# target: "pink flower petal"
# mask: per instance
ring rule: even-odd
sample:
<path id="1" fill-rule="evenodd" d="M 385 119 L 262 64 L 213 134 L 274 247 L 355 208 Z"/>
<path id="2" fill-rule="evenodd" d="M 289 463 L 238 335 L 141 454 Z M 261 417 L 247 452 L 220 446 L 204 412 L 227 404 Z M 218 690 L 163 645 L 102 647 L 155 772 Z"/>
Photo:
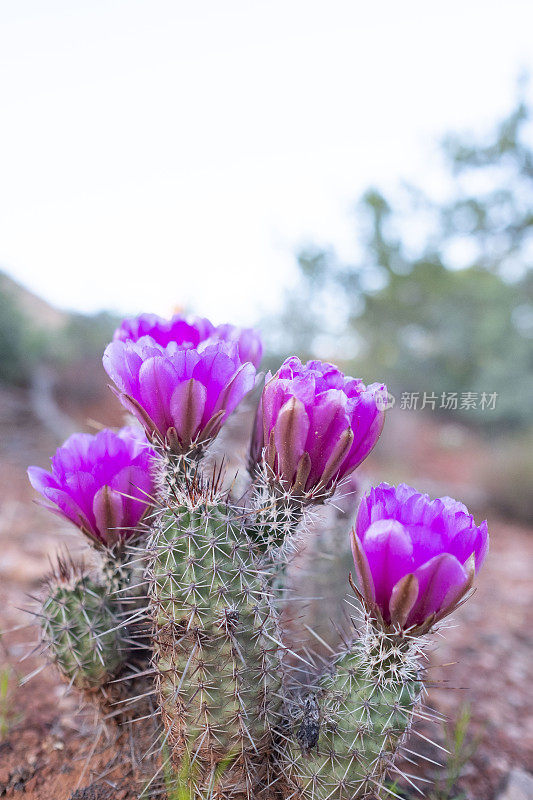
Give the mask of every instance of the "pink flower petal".
<path id="1" fill-rule="evenodd" d="M 465 569 L 454 556 L 448 553 L 441 553 L 414 571 L 419 583 L 419 591 L 418 598 L 409 616 L 408 624 L 420 624 L 433 614 L 437 614 L 441 608 L 447 605 L 449 598 L 459 592 L 468 583 L 468 575 Z"/>
<path id="2" fill-rule="evenodd" d="M 176 386 L 172 394 L 170 404 L 172 419 L 182 446 L 186 447 L 193 442 L 200 429 L 207 399 L 207 391 L 205 386 L 197 380 L 192 378 Z"/>
<path id="3" fill-rule="evenodd" d="M 96 492 L 93 502 L 93 512 L 98 532 L 102 541 L 111 544 L 119 539 L 124 532 L 123 528 L 124 524 L 124 516 L 123 501 L 121 495 L 108 486 L 104 486 Z"/>
<path id="4" fill-rule="evenodd" d="M 393 520 L 381 520 L 372 524 L 366 532 L 362 542 L 362 546 L 365 552 L 373 579 L 377 602 L 384 613 L 384 618 L 388 617 L 389 603 L 393 587 L 404 575 L 411 571 L 412 556 L 413 548 L 408 532 L 401 524 Z"/>

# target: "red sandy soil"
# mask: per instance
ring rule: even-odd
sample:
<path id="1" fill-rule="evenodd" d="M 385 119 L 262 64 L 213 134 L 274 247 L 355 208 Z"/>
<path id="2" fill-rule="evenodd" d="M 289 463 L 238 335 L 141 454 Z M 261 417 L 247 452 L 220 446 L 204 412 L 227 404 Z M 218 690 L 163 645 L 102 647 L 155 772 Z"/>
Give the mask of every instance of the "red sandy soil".
<path id="1" fill-rule="evenodd" d="M 472 718 L 469 736 L 480 739 L 475 753 L 466 765 L 460 787 L 470 799 L 491 800 L 505 774 L 515 765 L 533 771 L 533 717 L 530 704 L 533 681 L 532 634 L 533 628 L 532 531 L 491 519 L 491 551 L 473 598 L 457 613 L 431 656 L 430 674 L 435 686 L 430 693 L 430 703 L 454 720 L 466 702 L 470 705 Z M 36 633 L 30 627 L 5 634 L 0 641 L 0 663 L 12 668 L 8 703 L 0 698 L 0 721 L 7 716 L 8 731 L 0 745 L 0 797 L 30 800 L 133 800 L 131 774 L 121 766 L 121 747 L 100 741 L 90 761 L 86 758 L 96 740 L 91 715 L 78 713 L 79 697 L 67 691 L 52 668 L 47 668 L 22 687 L 16 681 L 44 663 L 37 654 L 20 663 Z M 8 631 L 27 622 L 28 617 L 21 609 L 32 605 L 27 594 L 38 594 L 49 557 L 63 544 L 72 551 L 84 546 L 74 532 L 63 526 L 59 520 L 32 503 L 33 495 L 24 471 L 29 463 L 45 466 L 57 444 L 34 418 L 24 393 L 0 392 L 0 629 Z M 434 759 L 439 752 L 415 734 L 410 745 Z M 435 724 L 420 723 L 419 732 L 442 741 L 442 733 Z M 90 786 L 103 773 L 107 774 L 98 782 L 110 791 L 75 793 L 77 789 Z M 442 454 L 427 453 L 428 462 L 443 460 Z M 421 771 L 432 779 L 431 765 Z M 130 751 L 127 740 L 121 746 Z"/>

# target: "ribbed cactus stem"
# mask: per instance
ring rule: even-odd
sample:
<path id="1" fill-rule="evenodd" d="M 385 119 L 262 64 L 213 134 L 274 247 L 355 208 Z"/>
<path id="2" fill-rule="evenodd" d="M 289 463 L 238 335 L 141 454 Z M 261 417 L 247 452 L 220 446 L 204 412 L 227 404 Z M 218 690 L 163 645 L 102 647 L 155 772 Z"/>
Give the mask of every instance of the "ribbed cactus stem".
<path id="1" fill-rule="evenodd" d="M 387 772 L 393 764 L 401 744 L 408 731 L 423 689 L 419 674 L 418 660 L 421 650 L 421 641 L 404 633 L 381 630 L 368 619 L 363 635 L 337 659 L 330 675 L 323 678 L 319 688 L 322 699 L 320 735 L 310 746 L 305 733 L 310 726 L 308 699 L 302 704 L 296 737 L 303 752 L 295 749 L 293 763 L 295 778 L 305 800 L 352 800 L 380 795 Z"/>
<path id="2" fill-rule="evenodd" d="M 265 755 L 271 745 L 271 730 L 276 718 L 276 696 L 279 692 L 279 663 L 277 659 L 273 612 L 255 550 L 242 525 L 242 515 L 235 514 L 217 494 L 216 485 L 204 484 L 197 476 L 187 487 L 187 505 L 168 507 L 163 511 L 149 543 L 150 561 L 148 572 L 150 600 L 154 630 L 154 659 L 162 716 L 173 761 L 178 772 L 184 763 L 195 763 L 199 768 L 189 771 L 192 797 L 203 798 L 216 773 L 216 792 L 211 785 L 212 797 L 258 797 L 271 778 L 264 773 L 269 763 Z M 179 495 L 171 485 L 169 497 Z"/>
<path id="3" fill-rule="evenodd" d="M 101 688 L 118 673 L 126 660 L 128 648 L 124 641 L 119 618 L 117 603 L 110 594 L 108 586 L 87 574 L 83 567 L 60 559 L 57 567 L 48 580 L 49 592 L 42 606 L 41 623 L 43 642 L 48 656 L 57 666 L 64 677 L 72 684 L 81 690 L 93 690 Z"/>
<path id="4" fill-rule="evenodd" d="M 291 761 L 291 719 L 294 707 L 293 684 L 300 684 L 300 676 L 310 666 L 307 659 L 298 654 L 299 637 L 287 637 L 282 620 L 285 613 L 292 614 L 287 593 L 290 562 L 296 551 L 299 537 L 305 527 L 304 515 L 307 503 L 306 499 L 283 487 L 279 482 L 271 480 L 268 470 L 263 464 L 263 469 L 256 470 L 251 490 L 251 512 L 248 516 L 248 529 L 250 537 L 258 545 L 264 570 L 263 582 L 274 609 L 272 616 L 278 648 L 277 655 L 280 671 L 281 697 L 277 703 L 275 723 L 272 732 L 274 747 L 269 759 L 269 770 L 278 777 L 279 785 L 286 784 L 287 790 L 281 797 L 294 797 L 294 789 L 290 789 L 291 782 L 287 766 Z M 299 620 L 293 619 L 294 627 L 298 629 Z"/>

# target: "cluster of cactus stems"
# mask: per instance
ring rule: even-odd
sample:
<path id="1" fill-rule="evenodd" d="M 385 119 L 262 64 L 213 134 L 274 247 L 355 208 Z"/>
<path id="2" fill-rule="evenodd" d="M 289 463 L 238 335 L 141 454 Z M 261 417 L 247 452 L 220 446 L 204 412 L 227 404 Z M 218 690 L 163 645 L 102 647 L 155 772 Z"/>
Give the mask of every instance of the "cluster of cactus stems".
<path id="1" fill-rule="evenodd" d="M 101 702 L 106 713 L 123 723 L 125 701 L 141 719 L 143 699 L 154 696 L 159 713 L 161 751 L 169 756 L 162 771 L 172 770 L 184 797 L 196 800 L 353 800 L 381 794 L 425 692 L 420 658 L 429 631 L 438 620 L 437 605 L 448 613 L 460 603 L 472 584 L 473 565 L 458 589 L 445 587 L 437 599 L 435 577 L 452 568 L 446 558 L 436 566 L 414 563 L 404 577 L 387 550 L 385 561 L 375 562 L 376 542 L 384 549 L 405 529 L 372 511 L 367 515 L 374 537 L 353 536 L 356 577 L 350 601 L 354 606 L 348 634 L 344 630 L 342 644 L 309 680 L 309 662 L 283 630 L 283 615 L 291 612 L 286 580 L 293 554 L 312 532 L 305 522 L 335 494 L 336 486 L 363 459 L 354 449 L 355 424 L 335 437 L 333 415 L 324 426 L 332 441 L 329 455 L 309 445 L 310 413 L 295 396 L 283 405 L 269 432 L 267 422 L 254 445 L 247 490 L 237 499 L 225 482 L 224 465 L 205 458 L 224 417 L 217 409 L 202 431 L 192 422 L 201 392 L 191 378 L 178 395 L 185 409 L 183 426 L 154 429 L 155 412 L 130 395 L 123 401 L 129 411 L 137 411 L 150 440 L 150 490 L 137 491 L 136 500 L 146 507 L 127 531 L 119 490 L 95 494 L 94 516 L 87 512 L 74 520 L 98 549 L 97 562 L 90 570 L 63 557 L 49 578 L 40 616 L 45 653 L 71 685 Z M 429 526 L 449 512 L 449 497 L 430 516 L 408 495 L 397 506 L 422 515 Z M 347 398 L 367 392 L 366 387 L 342 376 Z M 310 362 L 313 373 L 333 382 L 331 366 Z M 175 352 L 149 339 L 150 354 Z M 371 418 L 374 445 L 383 420 Z M 104 532 L 122 530 L 107 547 Z M 339 465 L 354 452 L 344 475 Z M 464 518 L 459 503 L 452 519 Z M 298 440 L 308 436 L 303 455 Z M 62 512 L 72 518 L 71 501 Z M 291 620 L 291 632 L 298 630 L 298 619 Z M 43 495 L 50 484 L 40 477 Z M 479 534 L 470 524 L 468 536 Z"/>
<path id="2" fill-rule="evenodd" d="M 109 706 L 110 688 L 131 655 L 130 622 L 148 615 L 151 623 L 151 658 L 166 746 L 177 772 L 183 763 L 197 765 L 188 771 L 192 798 L 274 798 L 279 797 L 340 798 L 364 797 L 379 788 L 409 724 L 421 691 L 417 663 L 419 643 L 378 631 L 368 619 L 365 632 L 339 654 L 319 683 L 295 699 L 283 686 L 284 654 L 279 616 L 284 596 L 284 576 L 304 509 L 301 499 L 279 491 L 272 493 L 264 479 L 251 489 L 251 507 L 232 503 L 220 488 L 221 474 L 206 477 L 195 463 L 166 449 L 164 456 L 153 457 L 159 485 L 156 508 L 145 543 L 144 587 L 137 566 L 142 559 L 138 541 L 127 547 L 128 556 L 108 551 L 102 559 L 99 579 L 61 561 L 42 609 L 43 632 L 52 659 L 74 686 L 91 694 L 99 690 Z M 140 586 L 142 598 L 140 616 L 135 593 Z"/>

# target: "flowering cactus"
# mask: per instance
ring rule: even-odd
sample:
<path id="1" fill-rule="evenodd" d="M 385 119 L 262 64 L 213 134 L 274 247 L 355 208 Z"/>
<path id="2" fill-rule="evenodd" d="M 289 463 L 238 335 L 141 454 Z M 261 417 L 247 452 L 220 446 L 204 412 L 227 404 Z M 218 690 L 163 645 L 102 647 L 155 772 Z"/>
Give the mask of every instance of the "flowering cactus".
<path id="1" fill-rule="evenodd" d="M 361 503 L 352 542 L 355 565 L 366 604 L 376 612 L 385 624 L 408 629 L 421 627 L 426 629 L 453 611 L 472 586 L 474 578 L 485 558 L 488 548 L 488 534 L 486 521 L 478 527 L 464 505 L 448 497 L 433 500 L 402 483 L 397 487 L 381 484 L 371 490 Z"/>
<path id="2" fill-rule="evenodd" d="M 51 473 L 39 467 L 29 467 L 28 473 L 31 484 L 51 504 L 46 507 L 72 522 L 98 545 L 109 547 L 118 541 L 135 535 L 139 525 L 149 508 L 154 489 L 150 469 L 150 464 L 153 453 L 142 433 L 130 426 L 116 433 L 110 430 L 104 430 L 94 435 L 82 433 L 72 435 L 58 450 L 51 460 L 52 468 Z"/>
<path id="3" fill-rule="evenodd" d="M 103 555 L 95 575 L 74 570 L 51 579 L 41 616 L 44 641 L 52 659 L 72 683 L 93 694 L 107 688 L 112 677 L 123 674 L 137 619 L 144 618 L 142 680 L 153 678 L 165 743 L 183 795 L 197 800 L 359 800 L 380 793 L 425 690 L 420 656 L 434 627 L 466 598 L 488 550 L 487 523 L 477 526 L 463 505 L 446 497 L 434 501 L 406 486 L 378 485 L 362 500 L 351 540 L 358 586 L 351 581 L 363 622 L 355 617 L 352 633 L 313 685 L 303 685 L 297 652 L 286 656 L 279 608 L 292 612 L 285 588 L 290 553 L 298 538 L 313 535 L 306 525 L 308 509 L 328 501 L 374 448 L 383 427 L 385 387 L 346 377 L 333 365 L 289 357 L 274 376 L 268 375 L 257 412 L 250 459 L 250 487 L 238 506 L 222 488 L 221 464 L 208 471 L 206 453 L 225 421 L 254 386 L 262 346 L 256 332 L 179 316 L 168 321 L 147 314 L 121 324 L 103 358 L 121 404 L 140 421 L 152 445 L 132 430 L 73 436 L 53 458 L 51 473 L 31 467 L 29 480 L 58 513 L 74 522 Z M 144 588 L 135 594 L 135 566 L 140 561 L 144 566 Z"/>
<path id="4" fill-rule="evenodd" d="M 260 566 L 246 532 L 242 510 L 229 507 L 227 497 L 219 490 L 217 477 L 207 482 L 198 469 L 208 443 L 255 382 L 255 368 L 251 362 L 241 363 L 236 343 L 221 341 L 189 349 L 171 342 L 165 349 L 146 336 L 135 342 L 114 341 L 105 352 L 104 364 L 124 394 L 121 402 L 137 411 L 149 434 L 158 444 L 158 456 L 153 465 L 157 478 L 159 509 L 147 547 L 147 583 L 153 635 L 153 664 L 162 719 L 172 760 L 178 769 L 183 759 L 196 764 L 193 791 L 203 797 L 215 774 L 229 797 L 254 796 L 270 781 L 270 762 L 266 755 L 272 747 L 271 730 L 275 692 L 279 693 L 279 663 L 272 645 L 275 629 L 264 569 Z"/>
<path id="5" fill-rule="evenodd" d="M 208 442 L 215 437 L 224 421 L 254 385 L 256 370 L 252 363 L 240 361 L 237 346 L 220 341 L 197 349 L 181 347 L 171 342 L 167 347 L 162 347 L 149 337 L 143 337 L 136 342 L 115 340 L 106 348 L 103 361 L 106 370 L 118 388 L 118 396 L 123 406 L 137 417 L 151 438 L 168 445 L 174 452 L 183 454 Z"/>
<path id="6" fill-rule="evenodd" d="M 164 319 L 156 315 L 146 314 L 136 318 L 124 320 L 114 333 L 114 340 L 125 341 L 136 341 L 142 337 L 149 336 L 162 347 L 166 347 L 172 342 L 186 348 L 196 348 L 202 343 L 214 343 L 219 340 L 237 344 L 240 362 L 252 362 L 257 369 L 261 360 L 262 352 L 262 345 L 260 335 L 253 329 L 243 329 L 232 325 L 226 324 L 215 326 L 206 318 L 175 316 L 169 320 Z"/>
<path id="7" fill-rule="evenodd" d="M 365 629 L 343 653 L 339 654 L 330 673 L 323 678 L 319 689 L 323 697 L 323 729 L 318 753 L 303 759 L 294 758 L 293 765 L 297 784 L 303 787 L 305 797 L 323 800 L 350 800 L 378 793 L 408 731 L 424 689 L 419 659 L 426 643 L 426 635 L 436 623 L 454 610 L 470 589 L 489 547 L 486 522 L 477 527 L 464 505 L 448 497 L 434 500 L 403 484 L 397 487 L 381 484 L 371 490 L 361 503 L 352 537 L 354 560 L 361 588 L 351 585 L 362 601 L 365 614 Z"/>
<path id="8" fill-rule="evenodd" d="M 129 661 L 137 659 L 141 648 L 132 647 L 124 620 L 130 616 L 130 609 L 139 607 L 139 569 L 131 560 L 125 546 L 126 542 L 140 537 L 142 520 L 147 517 L 153 503 L 155 489 L 151 466 L 154 453 L 141 430 L 128 427 L 116 432 L 104 430 L 95 435 L 74 434 L 60 447 L 53 458 L 51 472 L 32 466 L 28 471 L 31 484 L 43 495 L 45 507 L 75 524 L 101 554 L 91 572 L 63 558 L 58 559 L 58 566 L 48 578 L 48 591 L 40 615 L 43 643 L 46 654 L 69 682 L 93 695 L 99 689 L 99 700 L 105 705 L 118 691 L 108 683 Z"/>
<path id="9" fill-rule="evenodd" d="M 360 465 L 376 445 L 384 423 L 384 405 L 381 401 L 387 391 L 383 383 L 367 386 L 360 380 L 345 376 L 333 365 L 314 360 L 303 366 L 298 358 L 291 357 L 286 360 L 275 375 L 268 374 L 257 412 L 250 453 L 251 471 L 255 474 L 254 504 L 264 547 L 268 549 L 283 542 L 289 545 L 306 506 L 325 501 L 333 494 L 338 484 Z"/>

